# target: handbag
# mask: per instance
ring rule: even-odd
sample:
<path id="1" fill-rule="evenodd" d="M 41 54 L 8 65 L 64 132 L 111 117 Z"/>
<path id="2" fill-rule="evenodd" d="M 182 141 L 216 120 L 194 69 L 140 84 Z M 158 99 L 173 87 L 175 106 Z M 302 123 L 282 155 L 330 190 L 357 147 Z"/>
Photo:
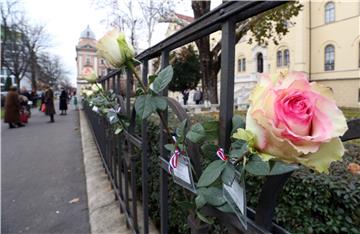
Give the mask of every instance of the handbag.
<path id="1" fill-rule="evenodd" d="M 20 122 L 24 123 L 28 123 L 28 118 L 29 118 L 28 114 L 25 113 L 25 112 L 21 112 L 23 113 L 20 113 Z"/>
<path id="2" fill-rule="evenodd" d="M 41 111 L 45 113 L 46 110 L 46 106 L 44 102 L 41 107 Z"/>

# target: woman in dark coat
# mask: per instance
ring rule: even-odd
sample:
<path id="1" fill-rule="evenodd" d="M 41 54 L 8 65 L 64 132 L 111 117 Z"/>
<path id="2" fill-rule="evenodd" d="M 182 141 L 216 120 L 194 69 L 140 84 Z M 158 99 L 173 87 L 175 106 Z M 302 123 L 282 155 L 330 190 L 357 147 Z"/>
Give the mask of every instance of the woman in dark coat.
<path id="1" fill-rule="evenodd" d="M 5 101 L 5 111 L 4 122 L 9 124 L 9 128 L 16 128 L 16 124 L 19 128 L 20 127 L 26 126 L 20 123 L 20 105 L 19 96 L 17 92 L 17 88 L 15 87 L 11 87 L 10 90 L 7 95 Z"/>
<path id="2" fill-rule="evenodd" d="M 49 86 L 45 92 L 45 104 L 46 108 L 45 113 L 50 116 L 50 121 L 48 122 L 54 122 L 54 116 L 55 112 L 54 103 L 54 95 L 53 91 Z"/>
<path id="3" fill-rule="evenodd" d="M 60 115 L 66 115 L 67 107 L 68 96 L 67 92 L 63 89 L 62 89 L 59 99 L 60 99 L 59 106 L 59 108 L 61 111 Z"/>

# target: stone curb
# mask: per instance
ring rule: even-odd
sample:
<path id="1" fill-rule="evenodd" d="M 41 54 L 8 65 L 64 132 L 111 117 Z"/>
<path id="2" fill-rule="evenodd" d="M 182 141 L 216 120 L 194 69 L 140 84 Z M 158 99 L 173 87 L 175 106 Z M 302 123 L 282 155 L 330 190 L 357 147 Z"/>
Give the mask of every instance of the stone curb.
<path id="1" fill-rule="evenodd" d="M 85 115 L 83 111 L 79 110 L 80 129 L 84 164 L 85 170 L 87 194 L 88 198 L 89 218 L 91 233 L 118 233 L 125 234 L 132 233 L 126 228 L 125 217 L 120 214 L 119 208 L 117 203 L 115 200 L 115 196 L 110 183 L 106 175 L 105 170 L 102 165 L 101 159 L 94 140 Z"/>

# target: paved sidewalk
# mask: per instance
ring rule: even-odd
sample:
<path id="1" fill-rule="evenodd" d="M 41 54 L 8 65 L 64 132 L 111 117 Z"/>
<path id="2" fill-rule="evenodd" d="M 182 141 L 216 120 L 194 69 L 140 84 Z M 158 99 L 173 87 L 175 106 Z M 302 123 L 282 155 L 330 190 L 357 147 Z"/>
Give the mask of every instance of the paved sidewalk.
<path id="1" fill-rule="evenodd" d="M 50 118 L 36 109 L 32 109 L 32 117 L 26 127 L 14 129 L 9 129 L 7 125 L 1 123 L 1 141 L 2 145 L 1 154 L 1 233 L 90 233 L 85 179 L 78 119 L 78 112 L 70 109 L 67 116 L 55 115 L 55 123 L 47 123 Z M 69 203 L 74 198 L 79 198 L 79 202 Z"/>

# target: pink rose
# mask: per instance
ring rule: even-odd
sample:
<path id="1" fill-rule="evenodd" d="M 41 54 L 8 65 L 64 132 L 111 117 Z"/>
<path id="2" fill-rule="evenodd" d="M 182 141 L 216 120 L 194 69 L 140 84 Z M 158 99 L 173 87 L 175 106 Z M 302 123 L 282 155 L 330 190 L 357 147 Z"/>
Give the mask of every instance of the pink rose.
<path id="1" fill-rule="evenodd" d="M 341 159 L 344 149 L 339 137 L 344 134 L 347 129 L 346 119 L 341 111 L 337 107 L 330 89 L 314 82 L 309 83 L 305 74 L 296 72 L 286 74 L 282 73 L 279 75 L 264 75 L 253 91 L 250 97 L 251 104 L 247 114 L 246 125 L 246 129 L 255 134 L 256 142 L 255 146 L 258 151 L 263 153 L 270 154 L 279 159 L 291 163 L 299 163 L 321 172 L 327 172 L 330 162 Z"/>

